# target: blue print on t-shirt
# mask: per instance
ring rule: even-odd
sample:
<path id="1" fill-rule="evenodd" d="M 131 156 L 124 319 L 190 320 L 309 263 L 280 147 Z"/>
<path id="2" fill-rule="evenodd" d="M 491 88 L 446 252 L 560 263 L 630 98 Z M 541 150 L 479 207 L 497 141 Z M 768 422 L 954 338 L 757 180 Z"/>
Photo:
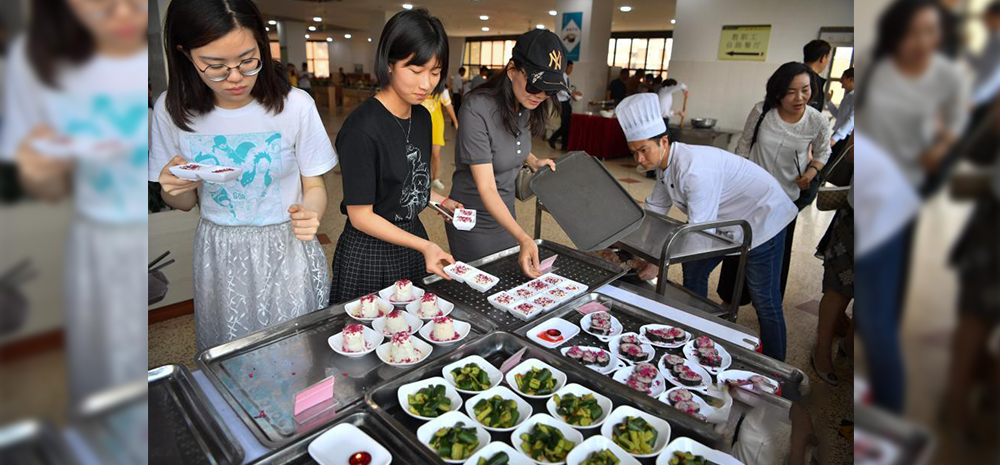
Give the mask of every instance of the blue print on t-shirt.
<path id="1" fill-rule="evenodd" d="M 241 168 L 244 172 L 234 180 L 223 184 L 205 182 L 200 192 L 202 216 L 218 224 L 229 225 L 264 225 L 280 223 L 288 217 L 282 210 L 280 188 L 277 182 L 281 172 L 281 134 L 276 132 L 266 132 L 231 135 L 192 135 L 187 137 L 190 144 L 193 161 L 205 164 Z"/>

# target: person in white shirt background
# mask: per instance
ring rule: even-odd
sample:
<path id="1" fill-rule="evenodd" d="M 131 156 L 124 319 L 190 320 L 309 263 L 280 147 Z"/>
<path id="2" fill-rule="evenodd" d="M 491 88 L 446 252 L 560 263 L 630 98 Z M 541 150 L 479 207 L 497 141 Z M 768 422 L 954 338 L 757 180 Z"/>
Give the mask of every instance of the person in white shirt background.
<path id="1" fill-rule="evenodd" d="M 765 99 L 754 106 L 748 115 L 743 132 L 737 145 L 736 154 L 746 157 L 763 168 L 773 176 L 788 196 L 800 210 L 812 202 L 819 187 L 812 182 L 831 156 L 829 119 L 809 104 L 813 85 L 811 81 L 812 70 L 802 63 L 788 62 L 779 67 L 767 81 Z M 732 291 L 735 286 L 736 261 L 730 257 L 724 264 L 717 289 L 724 302 L 731 302 Z M 783 297 L 786 287 L 796 223 L 794 219 L 787 227 L 781 273 L 781 292 Z M 748 303 L 744 298 L 740 305 Z"/>
<path id="2" fill-rule="evenodd" d="M 832 111 L 836 118 L 830 143 L 832 148 L 831 155 L 839 155 L 845 148 L 850 135 L 854 132 L 854 103 L 855 93 L 854 68 L 852 67 L 844 71 L 841 77 L 841 83 L 844 89 L 845 93 L 840 102 L 839 106 L 831 102 L 827 103 L 828 108 Z"/>
<path id="3" fill-rule="evenodd" d="M 194 304 L 196 345 L 198 352 L 327 306 L 330 289 L 330 275 L 316 233 L 328 199 L 322 175 L 334 167 L 338 159 L 312 99 L 300 89 L 288 86 L 281 65 L 271 59 L 263 17 L 251 0 L 173 0 L 167 10 L 164 30 L 169 76 L 168 90 L 155 102 L 148 179 L 162 186 L 161 198 L 174 208 L 187 211 L 198 205 L 201 218 L 194 238 Z M 243 169 L 240 176 L 226 183 L 205 183 L 178 179 L 169 168 L 193 162 Z"/>
<path id="4" fill-rule="evenodd" d="M 463 66 L 458 69 L 455 75 L 452 76 L 448 86 L 451 93 L 451 101 L 452 99 L 455 114 L 459 114 L 463 95 L 465 91 L 465 80 L 466 68 Z"/>
<path id="5" fill-rule="evenodd" d="M 314 77 L 313 73 L 309 71 L 307 62 L 302 62 L 302 70 L 299 75 L 299 88 L 303 90 L 311 96 L 312 96 L 312 89 L 311 82 Z"/>
<path id="6" fill-rule="evenodd" d="M 562 146 L 562 150 L 566 150 L 568 145 L 572 112 L 572 99 L 583 95 L 582 93 L 571 86 L 569 78 L 573 71 L 574 62 L 568 59 L 563 75 L 563 79 L 565 83 L 565 87 L 571 90 L 563 90 L 556 94 L 557 99 L 560 104 L 560 127 L 551 136 L 548 141 L 550 148 L 555 149 L 556 141 L 561 139 Z"/>
<path id="7" fill-rule="evenodd" d="M 66 243 L 64 293 L 66 351 L 68 360 L 70 401 L 74 406 L 91 395 L 123 383 L 137 381 L 148 368 L 146 331 L 148 242 L 147 186 L 145 175 L 149 140 L 145 131 L 148 127 L 148 87 L 141 82 L 148 69 L 148 6 L 146 0 L 132 0 L 109 3 L 72 0 L 49 3 L 32 13 L 27 35 L 13 42 L 4 85 L 4 125 L 0 141 L 0 157 L 17 164 L 21 186 L 29 196 L 53 202 L 72 196 L 75 212 Z M 76 153 L 68 157 L 47 153 L 36 144 L 54 137 L 65 137 L 76 141 L 113 142 L 119 147 L 114 154 Z"/>
<path id="8" fill-rule="evenodd" d="M 685 213 L 692 224 L 716 221 L 742 219 L 751 223 L 752 242 L 746 266 L 746 279 L 758 317 L 764 354 L 778 360 L 785 360 L 786 334 L 778 271 L 781 265 L 786 225 L 798 214 L 795 206 L 772 176 L 750 161 L 715 147 L 690 145 L 670 141 L 667 135 L 658 96 L 651 93 L 640 93 L 626 98 L 616 108 L 616 114 L 640 171 L 655 171 L 657 180 L 652 194 L 646 200 L 646 209 L 665 216 L 673 205 Z M 707 297 L 709 273 L 723 260 L 719 257 L 683 264 L 684 286 L 703 297 Z M 742 240 L 742 230 L 727 230 L 722 232 L 737 241 Z"/>

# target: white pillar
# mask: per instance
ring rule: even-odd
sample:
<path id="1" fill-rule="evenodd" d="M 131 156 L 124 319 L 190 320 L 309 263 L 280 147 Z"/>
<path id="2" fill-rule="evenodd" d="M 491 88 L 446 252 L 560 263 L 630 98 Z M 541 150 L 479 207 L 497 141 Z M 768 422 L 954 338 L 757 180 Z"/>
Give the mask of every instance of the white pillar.
<path id="1" fill-rule="evenodd" d="M 446 73 L 446 77 L 449 79 L 456 74 L 461 66 L 464 59 L 464 55 L 465 37 L 455 37 L 449 36 L 449 68 Z M 467 71 L 466 77 L 469 77 L 468 70 Z"/>
<path id="2" fill-rule="evenodd" d="M 297 69 L 307 60 L 306 55 L 306 41 L 307 27 L 305 23 L 298 21 L 283 20 L 278 22 L 278 34 L 282 60 L 286 65 L 290 63 L 295 65 Z"/>
<path id="3" fill-rule="evenodd" d="M 588 109 L 587 102 L 591 100 L 603 100 L 607 84 L 608 76 L 607 54 L 611 30 L 611 20 L 613 8 L 612 0 L 557 0 L 557 10 L 560 14 L 556 16 L 554 32 L 561 36 L 564 13 L 582 12 L 580 53 L 579 60 L 575 60 L 573 73 L 570 77 L 570 83 L 584 94 L 581 100 L 573 103 L 574 112 L 582 112 Z"/>

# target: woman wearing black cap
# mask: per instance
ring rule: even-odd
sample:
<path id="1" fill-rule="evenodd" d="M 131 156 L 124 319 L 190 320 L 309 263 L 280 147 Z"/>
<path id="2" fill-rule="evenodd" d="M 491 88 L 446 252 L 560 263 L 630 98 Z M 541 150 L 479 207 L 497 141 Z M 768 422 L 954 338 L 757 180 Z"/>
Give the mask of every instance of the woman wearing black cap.
<path id="1" fill-rule="evenodd" d="M 531 138 L 544 133 L 549 98 L 565 88 L 563 77 L 564 53 L 559 37 L 550 31 L 534 30 L 520 36 L 515 45 L 512 58 L 506 67 L 467 95 L 460 112 L 461 125 L 458 132 L 456 148 L 456 169 L 453 178 L 451 198 L 478 212 L 475 229 L 460 232 L 449 224 L 446 228 L 451 251 L 456 260 L 471 261 L 517 245 L 521 246 L 519 262 L 525 275 L 534 278 L 540 276 L 538 247 L 531 238 L 518 224 L 515 218 L 515 183 L 518 171 L 525 162 L 534 170 L 546 165 L 556 169 L 553 160 L 540 160 L 531 153 Z"/>

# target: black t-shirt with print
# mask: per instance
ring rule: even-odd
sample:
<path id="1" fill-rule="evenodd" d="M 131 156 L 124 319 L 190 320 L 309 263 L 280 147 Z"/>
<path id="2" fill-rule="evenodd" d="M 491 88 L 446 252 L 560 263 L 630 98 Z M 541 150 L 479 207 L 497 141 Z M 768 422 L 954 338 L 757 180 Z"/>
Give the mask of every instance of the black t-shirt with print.
<path id="1" fill-rule="evenodd" d="M 412 106 L 410 120 L 397 118 L 385 108 L 381 102 L 373 97 L 365 101 L 350 114 L 339 133 L 335 143 L 341 166 L 343 181 L 343 200 L 340 211 L 346 215 L 348 205 L 372 205 L 375 213 L 390 221 L 412 221 L 427 206 L 430 194 L 430 181 L 429 164 L 431 149 L 431 122 L 429 112 L 421 105 Z M 409 129 L 409 145 L 405 136 Z"/>

